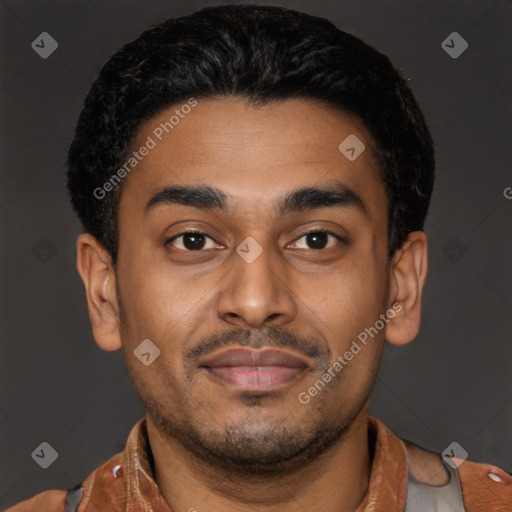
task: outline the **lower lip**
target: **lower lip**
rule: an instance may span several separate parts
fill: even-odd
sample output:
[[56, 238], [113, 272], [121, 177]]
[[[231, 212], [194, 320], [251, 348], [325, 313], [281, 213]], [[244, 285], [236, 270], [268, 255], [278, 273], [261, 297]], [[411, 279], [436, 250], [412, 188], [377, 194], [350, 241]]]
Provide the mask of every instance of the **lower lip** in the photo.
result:
[[270, 388], [293, 381], [301, 374], [305, 371], [305, 368], [299, 367], [276, 366], [258, 367], [253, 367], [230, 366], [226, 367], [206, 367], [208, 373], [219, 380], [227, 384], [246, 390], [260, 390]]

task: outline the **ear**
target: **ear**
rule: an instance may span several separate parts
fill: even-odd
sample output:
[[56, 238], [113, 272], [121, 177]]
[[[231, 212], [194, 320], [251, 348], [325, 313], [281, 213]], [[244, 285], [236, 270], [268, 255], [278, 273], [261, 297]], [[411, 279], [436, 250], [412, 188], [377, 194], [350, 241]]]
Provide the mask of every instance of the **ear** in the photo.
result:
[[412, 341], [418, 335], [421, 318], [421, 312], [422, 294], [428, 267], [428, 248], [427, 237], [423, 231], [410, 232], [404, 244], [395, 252], [390, 264], [390, 291], [388, 307], [394, 310], [395, 314], [386, 325], [385, 338], [388, 342], [397, 345], [404, 345]]
[[78, 272], [85, 286], [89, 314], [94, 338], [99, 346], [104, 350], [111, 351], [121, 348], [121, 343], [119, 327], [119, 310], [116, 291], [116, 278], [110, 255], [99, 241], [89, 233], [80, 234], [77, 240], [77, 258], [76, 263]]

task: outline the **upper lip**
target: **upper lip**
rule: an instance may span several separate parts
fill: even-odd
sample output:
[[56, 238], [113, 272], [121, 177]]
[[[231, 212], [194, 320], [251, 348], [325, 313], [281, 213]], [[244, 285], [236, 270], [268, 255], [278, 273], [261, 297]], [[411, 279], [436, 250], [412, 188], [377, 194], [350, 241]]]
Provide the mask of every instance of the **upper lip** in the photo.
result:
[[249, 348], [231, 348], [206, 357], [199, 362], [199, 366], [206, 367], [218, 367], [241, 366], [253, 367], [270, 366], [282, 366], [298, 368], [306, 368], [310, 365], [306, 360], [280, 349], [266, 348], [257, 350]]

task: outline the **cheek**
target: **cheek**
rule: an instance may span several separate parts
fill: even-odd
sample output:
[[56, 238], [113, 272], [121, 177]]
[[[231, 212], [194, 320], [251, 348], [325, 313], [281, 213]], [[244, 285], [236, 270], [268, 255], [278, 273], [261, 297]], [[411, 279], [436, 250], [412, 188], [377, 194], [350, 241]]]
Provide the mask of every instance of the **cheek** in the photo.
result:
[[[214, 281], [210, 275], [196, 280], [187, 277], [175, 269], [171, 271], [162, 266], [152, 265], [137, 265], [135, 259], [119, 269], [119, 291], [122, 308], [122, 342], [128, 357], [133, 358], [133, 352], [143, 340], [149, 339], [159, 348], [160, 354], [155, 364], [156, 372], [151, 378], [155, 378], [155, 390], [172, 387], [172, 383], [186, 382], [181, 355], [197, 336], [197, 331], [207, 320], [207, 311], [211, 311], [213, 307], [211, 303], [215, 295]], [[143, 379], [147, 377], [140, 373], [143, 369], [139, 368], [139, 361], [135, 359], [133, 371]]]
[[348, 383], [355, 390], [360, 389], [362, 394], [373, 381], [382, 349], [385, 329], [381, 328], [380, 314], [385, 313], [386, 280], [382, 273], [372, 261], [367, 258], [366, 262], [354, 260], [352, 268], [347, 268], [332, 280], [328, 288], [328, 296], [321, 301], [317, 307], [317, 315], [329, 329], [326, 330], [319, 324], [330, 341], [332, 352], [332, 361], [340, 363], [332, 371], [339, 377], [336, 381]]
[[328, 316], [330, 323], [334, 324], [333, 332], [343, 332], [347, 330], [363, 329], [374, 323], [378, 318], [386, 301], [386, 280], [382, 270], [378, 270], [373, 261], [363, 261], [357, 262], [354, 257], [354, 264], [349, 267], [345, 267], [338, 273], [332, 276], [316, 304], [317, 310]]
[[151, 335], [161, 337], [163, 328], [167, 330], [177, 322], [179, 318], [186, 314], [189, 304], [180, 285], [179, 276], [174, 275], [155, 265], [139, 261], [135, 257], [118, 268], [118, 288], [120, 297], [125, 315], [125, 322], [140, 335], [147, 336]]

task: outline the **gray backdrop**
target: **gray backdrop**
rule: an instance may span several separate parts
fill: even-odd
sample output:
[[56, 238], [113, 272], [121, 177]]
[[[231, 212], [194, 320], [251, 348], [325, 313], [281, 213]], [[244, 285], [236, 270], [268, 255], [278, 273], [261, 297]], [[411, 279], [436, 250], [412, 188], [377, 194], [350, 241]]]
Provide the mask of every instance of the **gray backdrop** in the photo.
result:
[[[4, 0], [0, 3], [3, 51], [1, 81], [2, 179], [0, 203], [2, 246], [0, 293], [2, 333], [0, 427], [1, 431], [0, 506], [5, 507], [48, 488], [72, 488], [101, 463], [123, 448], [127, 432], [144, 413], [125, 370], [121, 352], [102, 352], [91, 336], [84, 292], [75, 269], [75, 237], [82, 231], [69, 205], [65, 189], [65, 155], [83, 99], [98, 69], [114, 51], [150, 26], [168, 17], [189, 13], [211, 3], [203, 1], [68, 1]], [[512, 280], [511, 65], [511, 2], [507, 1], [336, 0], [320, 2], [298, 0], [280, 4], [325, 17], [387, 54], [410, 82], [430, 125], [437, 150], [437, 181], [426, 231], [430, 239], [430, 272], [426, 287], [422, 331], [416, 341], [406, 347], [386, 347], [371, 411], [399, 435], [440, 453], [455, 440], [467, 451], [471, 460], [491, 462], [512, 473], [512, 357], [511, 328]], [[45, 441], [58, 452], [58, 459], [47, 469], [42, 469], [31, 455]], [[30, 45], [45, 31], [59, 43], [54, 53], [44, 60]], [[464, 43], [451, 33], [456, 32], [470, 45], [460, 56], [454, 58]]]

